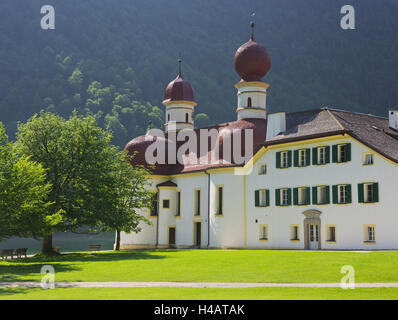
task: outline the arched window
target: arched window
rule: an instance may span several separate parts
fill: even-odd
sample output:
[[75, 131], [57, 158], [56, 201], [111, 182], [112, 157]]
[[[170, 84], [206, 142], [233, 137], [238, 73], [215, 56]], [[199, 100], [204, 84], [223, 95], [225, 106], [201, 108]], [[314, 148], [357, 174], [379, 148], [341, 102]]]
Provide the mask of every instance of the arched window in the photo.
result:
[[188, 113], [186, 113], [185, 118], [185, 122], [188, 123], [188, 116], [189, 118]]
[[252, 101], [250, 97], [249, 97], [247, 101], [247, 107], [252, 107]]
[[168, 119], [167, 117], [169, 123], [170, 119], [170, 114], [168, 114]]

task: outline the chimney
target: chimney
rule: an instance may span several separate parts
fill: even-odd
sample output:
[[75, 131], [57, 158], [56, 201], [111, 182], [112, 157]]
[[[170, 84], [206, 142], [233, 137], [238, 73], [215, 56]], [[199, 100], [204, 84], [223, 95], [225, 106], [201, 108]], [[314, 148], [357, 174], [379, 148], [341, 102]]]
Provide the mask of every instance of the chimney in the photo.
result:
[[389, 127], [395, 130], [398, 130], [398, 110], [389, 110]]
[[286, 113], [284, 112], [280, 112], [276, 113], [268, 114], [267, 119], [267, 131], [266, 140], [268, 140], [276, 136], [281, 133], [286, 131]]

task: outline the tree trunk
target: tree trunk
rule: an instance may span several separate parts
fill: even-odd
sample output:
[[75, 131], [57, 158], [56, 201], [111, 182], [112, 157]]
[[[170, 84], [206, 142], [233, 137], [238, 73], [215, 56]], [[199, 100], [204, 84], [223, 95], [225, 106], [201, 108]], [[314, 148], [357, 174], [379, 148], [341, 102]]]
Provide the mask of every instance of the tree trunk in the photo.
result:
[[52, 234], [49, 235], [43, 238], [42, 245], [42, 253], [45, 254], [52, 253], [54, 252], [52, 242]]
[[116, 251], [120, 251], [120, 230], [117, 230], [116, 233], [116, 242], [115, 249]]

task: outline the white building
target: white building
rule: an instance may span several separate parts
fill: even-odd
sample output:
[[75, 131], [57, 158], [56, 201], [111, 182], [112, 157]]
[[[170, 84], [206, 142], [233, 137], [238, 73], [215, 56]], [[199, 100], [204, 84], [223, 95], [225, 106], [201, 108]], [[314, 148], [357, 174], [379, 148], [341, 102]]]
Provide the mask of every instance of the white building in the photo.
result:
[[[182, 164], [159, 164], [153, 169], [151, 190], [156, 193], [155, 209], [141, 212], [154, 223], [150, 226], [143, 223], [141, 233], [121, 234], [121, 249], [174, 247], [181, 248], [241, 248], [288, 249], [365, 249], [398, 249], [398, 207], [395, 195], [398, 178], [398, 111], [390, 109], [388, 118], [327, 108], [291, 113], [267, 113], [266, 101], [268, 85], [262, 79], [270, 68], [270, 59], [266, 50], [252, 38], [238, 49], [234, 59], [235, 68], [242, 79], [237, 85], [237, 121], [217, 125], [208, 129], [215, 129], [220, 133], [216, 144], [221, 145], [230, 138], [232, 128], [246, 131], [251, 128], [254, 133], [254, 154], [250, 161], [244, 164], [237, 164], [231, 161], [200, 163], [188, 163], [187, 159], [207, 158], [214, 146], [200, 155], [189, 153]], [[168, 85], [163, 103], [166, 107], [166, 143], [171, 134], [184, 129], [193, 129], [194, 109], [196, 104], [192, 86], [180, 75]], [[132, 164], [146, 164], [145, 152], [152, 142], [142, 136], [132, 140], [126, 147], [130, 154], [136, 153]], [[228, 159], [228, 155], [221, 155], [224, 160]]]

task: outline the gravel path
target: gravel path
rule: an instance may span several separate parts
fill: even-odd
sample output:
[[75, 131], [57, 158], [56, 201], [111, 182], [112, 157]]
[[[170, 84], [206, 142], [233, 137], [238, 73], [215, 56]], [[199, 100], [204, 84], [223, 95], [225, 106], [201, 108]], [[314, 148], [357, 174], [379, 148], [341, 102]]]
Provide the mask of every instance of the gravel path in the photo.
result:
[[[235, 282], [233, 283], [229, 282], [224, 283], [220, 282], [56, 282], [54, 286], [61, 288], [66, 288], [70, 287], [79, 288], [135, 288], [146, 287], [144, 288], [153, 287], [178, 287], [201, 288], [244, 288], [267, 287], [304, 287], [317, 288], [340, 287], [340, 283], [243, 283]], [[0, 282], [0, 287], [41, 287], [41, 282]], [[398, 288], [398, 283], [356, 283], [355, 288], [376, 288], [389, 287]]]

